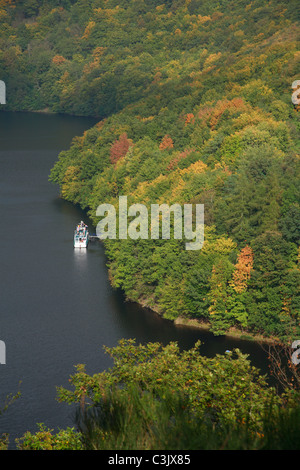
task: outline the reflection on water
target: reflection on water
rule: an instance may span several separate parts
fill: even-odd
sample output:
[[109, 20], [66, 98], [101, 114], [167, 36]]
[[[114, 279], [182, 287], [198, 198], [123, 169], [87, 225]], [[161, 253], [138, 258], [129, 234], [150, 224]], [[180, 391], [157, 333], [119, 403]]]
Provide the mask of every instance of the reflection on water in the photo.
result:
[[74, 270], [76, 274], [76, 275], [80, 281], [86, 283], [87, 276], [88, 274], [88, 264], [87, 253], [87, 249], [78, 248], [74, 248], [73, 250], [74, 264]]
[[87, 284], [89, 281], [89, 269], [88, 256], [87, 249], [77, 248], [73, 248], [74, 269], [73, 270], [75, 274], [76, 279], [74, 282], [74, 287], [80, 290], [88, 288]]
[[73, 253], [74, 251], [74, 259], [76, 264], [76, 268], [80, 268], [87, 267], [87, 249], [85, 248], [74, 248]]

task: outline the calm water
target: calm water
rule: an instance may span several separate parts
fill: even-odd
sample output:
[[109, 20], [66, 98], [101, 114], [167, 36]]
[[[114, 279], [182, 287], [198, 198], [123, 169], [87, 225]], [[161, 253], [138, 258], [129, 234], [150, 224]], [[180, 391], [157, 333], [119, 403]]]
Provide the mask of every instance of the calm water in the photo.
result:
[[105, 255], [101, 243], [90, 244], [88, 250], [74, 250], [72, 240], [74, 227], [81, 219], [89, 224], [89, 220], [79, 209], [59, 199], [57, 188], [48, 182], [48, 175], [60, 151], [69, 147], [72, 138], [93, 125], [95, 121], [87, 118], [20, 113], [2, 113], [0, 115], [0, 214], [2, 224], [0, 250], [1, 269], [0, 274], [0, 339], [6, 344], [6, 365], [0, 365], [0, 409], [7, 394], [21, 392], [21, 396], [0, 418], [0, 433], [9, 432], [12, 446], [15, 438], [23, 435], [26, 430], [37, 431], [36, 423], [41, 422], [55, 430], [73, 425], [70, 406], [56, 402], [56, 385], [68, 386], [69, 376], [75, 372], [74, 365], [81, 363], [86, 364], [87, 372], [92, 374], [103, 370], [112, 365], [109, 359], [104, 353], [102, 345], [115, 346], [120, 338], [136, 338], [137, 342], [159, 341], [164, 344], [177, 340], [182, 348], [189, 348], [200, 338], [204, 343], [202, 353], [210, 356], [237, 347], [249, 354], [254, 365], [259, 366], [264, 373], [267, 369], [266, 354], [256, 343], [229, 339], [224, 337], [214, 338], [211, 334], [190, 328], [176, 327], [170, 322], [163, 320], [156, 315], [133, 304], [124, 302], [122, 295], [111, 288], [108, 280]]

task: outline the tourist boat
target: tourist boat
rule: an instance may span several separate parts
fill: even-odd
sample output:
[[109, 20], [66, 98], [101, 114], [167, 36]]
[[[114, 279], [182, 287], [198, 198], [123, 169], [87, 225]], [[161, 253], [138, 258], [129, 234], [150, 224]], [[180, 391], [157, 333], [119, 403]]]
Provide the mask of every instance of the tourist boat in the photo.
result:
[[77, 225], [77, 226], [74, 233], [74, 247], [77, 248], [85, 248], [88, 246], [89, 238], [89, 234], [87, 224], [86, 226], [82, 220], [81, 223]]

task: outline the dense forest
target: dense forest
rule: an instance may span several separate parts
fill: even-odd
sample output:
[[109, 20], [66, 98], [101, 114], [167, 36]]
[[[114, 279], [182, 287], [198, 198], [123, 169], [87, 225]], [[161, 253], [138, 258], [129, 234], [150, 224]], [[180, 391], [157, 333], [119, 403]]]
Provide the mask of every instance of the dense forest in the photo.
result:
[[19, 1], [1, 0], [0, 70], [2, 79], [7, 83], [7, 109], [39, 111], [95, 116], [99, 121], [96, 126], [74, 139], [70, 150], [62, 152], [51, 174], [51, 180], [60, 185], [62, 197], [86, 209], [96, 226], [96, 207], [102, 203], [118, 204], [118, 195], [127, 195], [130, 203], [204, 204], [205, 216], [205, 244], [200, 251], [186, 251], [183, 240], [105, 240], [112, 285], [123, 290], [128, 298], [155, 310], [168, 319], [193, 318], [209, 325], [214, 334], [222, 334], [232, 329], [282, 338], [299, 334], [299, 239], [300, 235], [299, 170], [299, 111], [292, 103], [292, 84], [299, 76], [299, 24], [297, 20], [297, 1], [212, 1], [180, 0], [175, 1], [139, 0]]
[[300, 215], [299, 194], [299, 111], [292, 101], [292, 83], [299, 78], [299, 24], [297, 20], [297, 1], [269, 1], [182, 0], [161, 2], [156, 0], [85, 0], [19, 1], [1, 0], [0, 76], [7, 84], [7, 109], [39, 111], [95, 116], [100, 122], [75, 140], [70, 149], [62, 153], [49, 178], [60, 186], [62, 197], [87, 210], [95, 225], [100, 220], [96, 216], [97, 205], [104, 203], [118, 204], [118, 195], [127, 195], [129, 203], [204, 204], [205, 218], [205, 244], [200, 251], [186, 251], [183, 240], [105, 240], [112, 285], [123, 290], [129, 299], [155, 310], [168, 319], [193, 318], [209, 325], [214, 334], [222, 334], [232, 329], [282, 338], [299, 335], [299, 284], [300, 279], [299, 262]]
[[[128, 196], [128, 204], [204, 204], [205, 222], [204, 246], [199, 250], [186, 250], [184, 239], [108, 239], [104, 241], [111, 283], [116, 288], [122, 289], [128, 299], [155, 310], [165, 318], [176, 321], [196, 320], [217, 335], [235, 332], [274, 338], [287, 342], [300, 338], [300, 215], [299, 106], [292, 102], [293, 82], [300, 79], [299, 24], [298, 0], [167, 0], [163, 3], [158, 0], [0, 0], [0, 79], [6, 83], [7, 103], [3, 110], [60, 113], [96, 117], [98, 124], [73, 140], [70, 149], [61, 152], [48, 178], [58, 185], [61, 197], [85, 210], [96, 227], [99, 220], [95, 213], [99, 204], [110, 203], [118, 209], [119, 195]], [[159, 448], [185, 449], [212, 448], [296, 448], [299, 444], [299, 383], [288, 383], [292, 393], [278, 397], [243, 355], [232, 353], [211, 359], [202, 358], [197, 348], [181, 353], [175, 344], [138, 346], [129, 340], [107, 352], [116, 360], [113, 370], [90, 377], [80, 365], [71, 382], [75, 391], [60, 390], [59, 400], [79, 404], [83, 414], [77, 416], [78, 434], [68, 428], [55, 436], [42, 426], [36, 437], [27, 432], [20, 444], [22, 449]]]

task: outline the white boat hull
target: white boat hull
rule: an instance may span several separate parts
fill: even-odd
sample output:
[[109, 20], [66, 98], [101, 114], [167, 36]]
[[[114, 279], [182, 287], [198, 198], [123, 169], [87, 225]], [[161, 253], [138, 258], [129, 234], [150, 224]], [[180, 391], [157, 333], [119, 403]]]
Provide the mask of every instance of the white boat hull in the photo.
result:
[[74, 243], [74, 248], [87, 248], [88, 244], [88, 240], [78, 241], [75, 240]]

